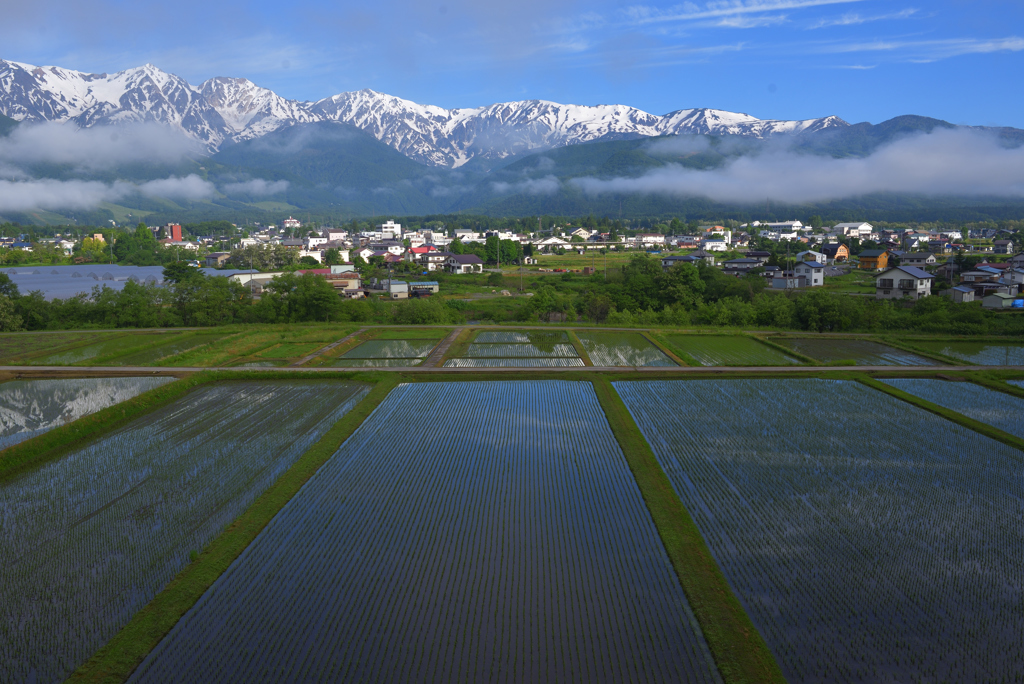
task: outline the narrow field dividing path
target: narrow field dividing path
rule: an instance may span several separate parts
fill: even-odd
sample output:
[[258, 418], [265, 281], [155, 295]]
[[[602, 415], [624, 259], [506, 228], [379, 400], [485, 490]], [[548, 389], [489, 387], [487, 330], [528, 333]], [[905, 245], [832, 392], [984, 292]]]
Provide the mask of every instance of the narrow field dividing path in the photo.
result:
[[418, 368], [435, 368], [442, 360], [450, 347], [465, 328], [459, 327], [453, 330], [434, 350], [424, 361]]
[[311, 354], [291, 364], [290, 367], [297, 367], [302, 366], [325, 353], [345, 343], [366, 330], [366, 327], [362, 327], [338, 341], [329, 344], [317, 350]]

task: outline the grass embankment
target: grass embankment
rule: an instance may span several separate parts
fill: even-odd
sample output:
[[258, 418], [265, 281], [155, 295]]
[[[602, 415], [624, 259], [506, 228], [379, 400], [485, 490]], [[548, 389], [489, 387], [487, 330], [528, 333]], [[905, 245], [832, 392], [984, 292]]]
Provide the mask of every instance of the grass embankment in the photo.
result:
[[594, 365], [587, 352], [575, 331], [571, 330], [567, 330], [566, 333], [570, 342], [578, 355], [583, 361], [585, 366], [591, 367]]
[[888, 336], [880, 336], [875, 341], [900, 350], [915, 354], [922, 357], [936, 361], [938, 365], [973, 366], [978, 366], [975, 363], [922, 348], [906, 341]]
[[606, 378], [596, 378], [593, 383], [606, 416], [634, 476], [719, 670], [725, 683], [785, 682], [782, 672], [762, 637], [733, 593], [694, 522], [680, 500], [625, 405]]
[[812, 357], [780, 344], [772, 340], [768, 337], [755, 335], [753, 337], [765, 345], [801, 361], [801, 362], [816, 366], [833, 365], [822, 362]]
[[198, 600], [287, 503], [384, 399], [399, 381], [399, 375], [382, 376], [369, 393], [336, 424], [220, 535], [216, 538], [148, 604], [132, 617], [130, 622], [88, 661], [73, 673], [68, 682], [123, 682], [179, 620]]
[[[860, 382], [872, 388], [885, 393], [893, 397], [923, 409], [992, 439], [1006, 444], [1024, 452], [1024, 439], [1005, 432], [993, 426], [981, 422], [903, 391], [871, 377], [860, 375], [856, 379]], [[961, 376], [964, 381], [968, 381], [967, 376]], [[1024, 453], [1020, 457], [1024, 461]]]

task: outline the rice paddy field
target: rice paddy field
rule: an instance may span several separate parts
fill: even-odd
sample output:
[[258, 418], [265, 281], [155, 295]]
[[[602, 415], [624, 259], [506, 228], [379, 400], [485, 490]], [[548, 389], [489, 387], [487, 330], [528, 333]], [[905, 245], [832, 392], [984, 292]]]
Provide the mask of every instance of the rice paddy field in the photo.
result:
[[707, 335], [671, 335], [666, 338], [670, 345], [703, 366], [758, 366], [793, 365], [801, 363], [796, 359], [789, 356], [752, 338], [743, 336]]
[[437, 345], [439, 339], [433, 338], [425, 339], [373, 339], [362, 343], [329, 362], [330, 366], [359, 368], [376, 367], [405, 367], [419, 365]]
[[938, 353], [975, 364], [982, 365], [1024, 365], [1024, 344], [1005, 344], [982, 342], [960, 341], [939, 341], [915, 340], [914, 344], [926, 350]]
[[226, 336], [220, 333], [199, 333], [197, 334], [183, 334], [166, 342], [160, 343], [140, 351], [125, 354], [105, 362], [106, 365], [115, 366], [141, 366], [154, 364], [165, 360], [178, 354], [202, 347], [216, 342]]
[[105, 336], [98, 341], [71, 349], [32, 358], [28, 363], [32, 365], [88, 365], [95, 360], [107, 357], [118, 356], [128, 351], [139, 350], [144, 350], [149, 347], [180, 340], [182, 333], [137, 333]]
[[675, 363], [643, 335], [639, 333], [601, 332], [587, 332], [578, 332], [578, 337], [591, 361], [594, 365], [607, 367], [620, 366], [639, 367], [643, 366], [666, 367], [676, 367]]
[[1024, 438], [1024, 399], [1005, 393], [968, 382], [950, 382], [938, 379], [883, 379], [882, 381], [898, 389], [954, 411], [978, 421], [991, 425], [1005, 432]]
[[831, 363], [843, 361], [854, 361], [855, 365], [870, 366], [892, 365], [897, 366], [927, 366], [940, 365], [940, 362], [870, 340], [826, 338], [799, 338], [779, 337], [771, 341], [824, 363]]
[[524, 332], [502, 331], [488, 331], [479, 333], [461, 356], [449, 359], [444, 363], [444, 367], [467, 368], [528, 367], [581, 367], [585, 365], [565, 332], [550, 332], [534, 331]]
[[[419, 383], [398, 386], [271, 522], [163, 640], [130, 678], [135, 682], [252, 682], [284, 677], [307, 681], [501, 681], [716, 682], [719, 677], [657, 532], [590, 383], [558, 381]], [[411, 415], [431, 430], [409, 430], [401, 418]]]
[[121, 402], [174, 380], [174, 378], [156, 377], [137, 378], [93, 378], [14, 380], [0, 384], [0, 449], [4, 449], [86, 415]]
[[717, 380], [615, 382], [616, 388], [694, 520], [733, 589], [791, 682], [985, 682], [1020, 681], [1024, 673], [1024, 512], [1024, 473], [1021, 452], [856, 382], [807, 379]]
[[16, 363], [25, 361], [27, 357], [40, 354], [44, 354], [48, 351], [79, 346], [108, 337], [116, 337], [119, 333], [90, 333], [68, 332], [54, 332], [52, 333], [13, 333], [0, 335], [0, 361], [7, 363]]
[[0, 483], [0, 557], [4, 558], [0, 598], [0, 682], [61, 682], [110, 638], [202, 549], [288, 468], [369, 390], [358, 383], [310, 381], [227, 382], [198, 388], [186, 396], [95, 441], [37, 469]]

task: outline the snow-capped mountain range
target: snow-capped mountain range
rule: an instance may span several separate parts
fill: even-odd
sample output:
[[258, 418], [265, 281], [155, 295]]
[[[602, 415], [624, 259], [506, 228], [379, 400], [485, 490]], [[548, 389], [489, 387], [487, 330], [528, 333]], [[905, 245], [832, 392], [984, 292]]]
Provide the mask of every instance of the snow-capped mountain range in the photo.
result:
[[474, 157], [503, 158], [514, 154], [599, 140], [685, 134], [729, 134], [759, 138], [848, 126], [846, 122], [835, 116], [799, 121], [761, 120], [748, 115], [710, 109], [684, 109], [660, 116], [622, 105], [580, 106], [535, 100], [501, 103], [479, 108], [452, 109], [423, 105], [366, 89], [311, 102], [290, 101], [243, 78], [215, 77], [195, 86], [150, 64], [112, 74], [90, 74], [53, 66], [41, 67], [0, 59], [0, 113], [16, 120], [69, 122], [81, 127], [154, 121], [178, 128], [213, 152], [225, 144], [260, 137], [281, 128], [297, 124], [330, 121], [349, 124], [363, 130], [412, 159], [432, 166], [459, 167]]

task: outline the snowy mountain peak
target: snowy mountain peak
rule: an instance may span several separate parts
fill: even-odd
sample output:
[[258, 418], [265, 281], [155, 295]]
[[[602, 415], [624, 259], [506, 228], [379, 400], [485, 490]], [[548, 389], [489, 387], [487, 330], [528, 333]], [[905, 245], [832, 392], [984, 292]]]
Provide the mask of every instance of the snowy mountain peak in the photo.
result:
[[286, 126], [324, 121], [344, 123], [358, 127], [412, 159], [434, 166], [458, 167], [475, 157], [499, 158], [530, 151], [601, 140], [687, 134], [733, 135], [762, 138], [783, 134], [796, 134], [849, 125], [836, 116], [800, 121], [761, 120], [750, 115], [711, 109], [683, 109], [659, 116], [625, 105], [566, 105], [541, 99], [498, 103], [483, 107], [449, 109], [421, 104], [368, 89], [338, 94], [315, 102], [290, 101], [244, 78], [216, 77], [196, 86], [149, 63], [112, 74], [90, 74], [53, 66], [42, 67], [0, 59], [0, 113], [18, 120], [71, 122], [82, 127], [152, 120], [180, 129], [212, 152], [226, 142], [256, 138]]

